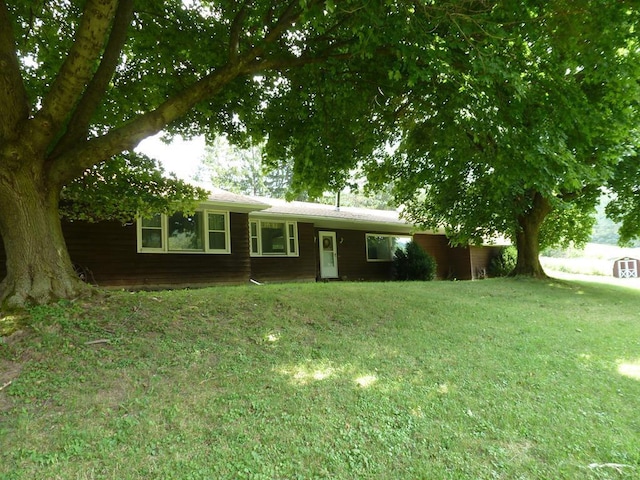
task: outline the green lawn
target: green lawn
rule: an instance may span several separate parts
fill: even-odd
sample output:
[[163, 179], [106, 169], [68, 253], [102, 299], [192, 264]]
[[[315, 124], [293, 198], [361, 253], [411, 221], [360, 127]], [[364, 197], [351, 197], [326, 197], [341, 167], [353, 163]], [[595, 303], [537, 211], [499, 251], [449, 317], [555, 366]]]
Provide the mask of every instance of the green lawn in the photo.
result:
[[146, 293], [114, 293], [102, 301], [33, 309], [29, 327], [0, 342], [0, 479], [318, 479], [603, 479], [640, 478], [640, 291], [607, 285], [517, 280], [486, 280], [475, 282], [292, 284]]

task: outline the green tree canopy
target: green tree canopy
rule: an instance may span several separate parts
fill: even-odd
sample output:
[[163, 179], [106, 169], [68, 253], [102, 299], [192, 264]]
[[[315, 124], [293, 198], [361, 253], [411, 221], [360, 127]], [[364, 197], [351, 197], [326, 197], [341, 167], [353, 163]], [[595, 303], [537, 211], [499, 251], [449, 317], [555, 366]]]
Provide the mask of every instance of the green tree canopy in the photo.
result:
[[282, 162], [268, 166], [263, 164], [263, 144], [249, 145], [245, 148], [230, 144], [224, 137], [217, 137], [214, 142], [206, 147], [205, 155], [201, 160], [201, 166], [197, 175], [199, 180], [209, 182], [216, 187], [236, 193], [255, 196], [263, 196], [275, 198], [284, 198], [289, 190], [292, 174], [291, 164], [287, 162]]
[[207, 191], [176, 178], [175, 174], [167, 175], [158, 162], [144, 155], [129, 152], [116, 156], [108, 162], [100, 163], [85, 171], [83, 175], [65, 186], [62, 191], [60, 205], [61, 216], [71, 219], [88, 221], [115, 220], [125, 223], [134, 220], [137, 215], [152, 215], [156, 213], [172, 213], [176, 211], [189, 212], [194, 211], [200, 201], [207, 200]]
[[[612, 193], [612, 197], [605, 210], [613, 221], [620, 222], [619, 235], [619, 244], [632, 244], [634, 240], [640, 240], [640, 120], [637, 120], [637, 129], [632, 137], [635, 141], [629, 142], [628, 149], [616, 167], [608, 185]], [[635, 116], [640, 119], [640, 114]]]
[[[293, 174], [293, 161], [270, 162], [266, 166], [264, 160], [264, 144], [254, 145], [244, 148], [229, 144], [225, 137], [217, 137], [212, 145], [207, 145], [205, 155], [201, 160], [201, 164], [195, 180], [207, 182], [216, 187], [236, 193], [241, 194], [274, 198], [305, 201], [310, 199], [305, 191], [292, 192], [291, 186]], [[349, 182], [348, 189], [339, 192], [339, 204], [345, 206], [386, 210], [394, 207], [389, 185], [379, 186], [375, 189], [359, 188], [359, 179], [355, 174]], [[338, 192], [325, 192], [322, 196], [312, 199], [317, 202], [332, 204], [336, 203]], [[158, 207], [154, 202], [154, 209]]]
[[[141, 140], [162, 130], [187, 137], [203, 133], [210, 141], [222, 133], [237, 145], [269, 137], [265, 149], [269, 161], [294, 160], [293, 189], [341, 191], [356, 166], [368, 172], [373, 185], [394, 179], [397, 199], [406, 202], [409, 214], [426, 223], [444, 222], [458, 238], [477, 236], [470, 229], [507, 232], [518, 237], [532, 215], [539, 224], [551, 211], [564, 213], [565, 224], [579, 217], [570, 210], [588, 205], [612, 168], [617, 146], [627, 134], [628, 102], [638, 79], [637, 8], [634, 1], [554, 0], [550, 2], [469, 0], [441, 3], [428, 0], [257, 0], [253, 1], [209, 0], [58, 0], [34, 2], [0, 0], [0, 205], [0, 230], [6, 253], [6, 276], [0, 285], [0, 302], [16, 305], [77, 296], [88, 290], [74, 275], [61, 231], [59, 207], [63, 187], [71, 194], [75, 182], [92, 182], [92, 174], [105, 179], [116, 170], [135, 171], [141, 159], [118, 154], [132, 151]], [[397, 149], [392, 162], [386, 149]]]
[[[374, 186], [392, 181], [397, 202], [405, 205], [407, 218], [428, 227], [444, 227], [454, 243], [480, 242], [496, 234], [509, 236], [518, 247], [518, 264], [514, 273], [544, 277], [538, 258], [540, 246], [588, 240], [593, 222], [592, 214], [601, 191], [615, 169], [628, 172], [621, 184], [627, 185], [637, 163], [620, 163], [637, 120], [633, 106], [639, 101], [640, 59], [638, 5], [634, 2], [609, 2], [601, 0], [543, 2], [459, 2], [441, 15], [423, 4], [413, 8], [410, 24], [397, 38], [390, 32], [392, 54], [378, 57], [374, 68], [352, 70], [352, 63], [327, 70], [327, 65], [314, 66], [313, 79], [297, 79], [282, 103], [302, 101], [308, 82], [331, 78], [320, 86], [325, 95], [309, 104], [309, 115], [292, 121], [317, 134], [321, 144], [310, 147], [305, 137], [290, 133], [291, 122], [272, 114], [268, 122], [286, 125], [280, 133], [270, 137], [271, 151], [296, 158], [294, 185], [313, 188], [318, 179], [332, 178], [332, 168], [349, 169], [360, 163]], [[352, 95], [338, 86], [352, 84]], [[326, 112], [339, 112], [335, 121]], [[345, 158], [338, 154], [346, 150], [352, 153]]]
[[[202, 133], [210, 140], [223, 132], [235, 143], [264, 132], [249, 125], [263, 116], [266, 105], [296, 69], [333, 61], [348, 62], [372, 57], [382, 44], [383, 37], [369, 27], [377, 23], [401, 26], [406, 17], [404, 2], [375, 2], [356, 0], [261, 0], [256, 1], [206, 0], [56, 0], [41, 2], [0, 0], [0, 205], [0, 230], [6, 254], [6, 276], [0, 285], [0, 302], [15, 305], [81, 295], [88, 288], [75, 278], [61, 232], [58, 207], [62, 189], [85, 175], [86, 170], [113, 172], [112, 159], [123, 152], [132, 151], [141, 140], [162, 130], [187, 137]], [[289, 104], [289, 115], [298, 116], [306, 108]], [[126, 170], [136, 162], [131, 156], [127, 162], [119, 164]]]

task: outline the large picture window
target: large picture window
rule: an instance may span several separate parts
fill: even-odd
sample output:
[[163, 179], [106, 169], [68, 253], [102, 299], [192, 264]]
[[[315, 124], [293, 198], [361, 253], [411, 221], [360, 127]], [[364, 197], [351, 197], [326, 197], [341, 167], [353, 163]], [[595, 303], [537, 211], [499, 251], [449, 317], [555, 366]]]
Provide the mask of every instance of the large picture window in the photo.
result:
[[178, 212], [171, 215], [159, 214], [149, 217], [138, 218], [138, 252], [145, 253], [230, 253], [229, 222], [229, 212], [199, 211], [192, 215], [188, 215]]
[[203, 224], [203, 212], [196, 212], [195, 214], [186, 216], [181, 213], [175, 213], [168, 217], [168, 251], [204, 251]]
[[394, 257], [395, 251], [399, 248], [404, 248], [411, 241], [411, 237], [379, 234], [366, 234], [366, 252], [368, 261], [392, 261]]
[[297, 222], [293, 222], [266, 220], [250, 220], [250, 237], [251, 255], [256, 256], [298, 256]]

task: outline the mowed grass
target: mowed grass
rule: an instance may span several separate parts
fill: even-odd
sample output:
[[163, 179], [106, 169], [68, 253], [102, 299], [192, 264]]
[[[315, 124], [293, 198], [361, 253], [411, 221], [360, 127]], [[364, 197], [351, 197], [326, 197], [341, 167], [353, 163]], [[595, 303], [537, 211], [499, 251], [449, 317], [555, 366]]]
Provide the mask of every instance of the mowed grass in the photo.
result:
[[327, 479], [597, 479], [640, 478], [640, 291], [613, 286], [552, 281], [488, 280], [475, 282], [293, 284], [145, 293], [114, 293], [100, 301], [35, 308], [27, 328], [0, 343], [0, 409], [0, 479]]

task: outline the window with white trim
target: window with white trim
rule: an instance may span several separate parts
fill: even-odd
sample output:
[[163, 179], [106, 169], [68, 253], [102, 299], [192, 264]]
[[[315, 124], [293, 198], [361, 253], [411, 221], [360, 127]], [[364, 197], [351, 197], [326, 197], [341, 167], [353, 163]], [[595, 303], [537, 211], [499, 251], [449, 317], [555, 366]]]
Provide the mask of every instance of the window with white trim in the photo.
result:
[[298, 245], [297, 222], [291, 222], [275, 220], [252, 220], [249, 222], [250, 244], [250, 252], [252, 256], [298, 256]]
[[146, 217], [138, 219], [138, 249], [139, 251], [142, 245], [147, 251], [163, 251], [165, 245], [163, 233], [163, 215], [157, 214], [152, 217]]
[[207, 222], [208, 244], [209, 250], [220, 251], [227, 251], [229, 243], [228, 236], [228, 215], [223, 212], [213, 212], [209, 211], [207, 214]]
[[170, 215], [162, 214], [139, 218], [137, 222], [137, 241], [139, 253], [200, 253], [223, 254], [230, 253], [229, 212], [205, 210], [206, 211], [198, 211], [191, 215], [185, 215], [179, 212]]
[[392, 261], [395, 255], [395, 251], [399, 248], [405, 248], [407, 244], [411, 241], [411, 237], [405, 236], [388, 235], [382, 234], [366, 234], [366, 247], [367, 261], [374, 262]]
[[184, 215], [181, 213], [175, 213], [169, 216], [167, 220], [167, 251], [172, 252], [189, 251], [187, 252], [204, 251], [203, 216], [203, 212], [197, 212], [192, 215]]

